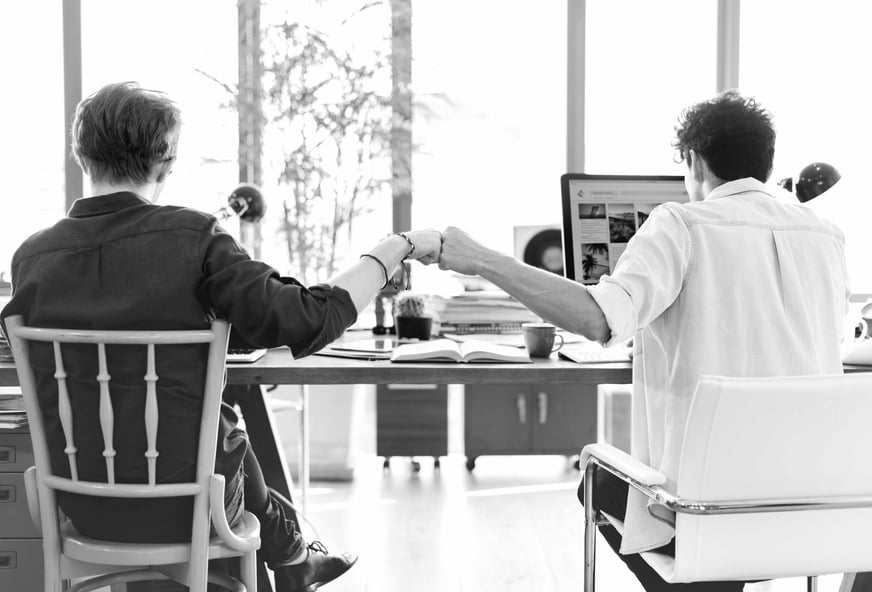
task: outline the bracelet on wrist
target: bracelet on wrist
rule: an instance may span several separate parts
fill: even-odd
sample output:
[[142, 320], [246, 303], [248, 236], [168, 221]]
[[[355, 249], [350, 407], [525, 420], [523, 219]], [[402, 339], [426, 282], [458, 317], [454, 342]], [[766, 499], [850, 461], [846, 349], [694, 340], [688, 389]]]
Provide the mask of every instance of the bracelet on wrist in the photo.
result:
[[368, 253], [360, 254], [360, 259], [367, 258], [374, 260], [381, 268], [383, 272], [385, 280], [383, 284], [380, 289], [383, 289], [389, 285], [390, 281], [390, 277], [387, 268], [383, 262], [376, 256], [372, 254]]
[[407, 255], [403, 258], [404, 260], [410, 258], [414, 254], [415, 250], [415, 245], [406, 233], [402, 232], [399, 232], [394, 234], [401, 237], [409, 244], [410, 250]]

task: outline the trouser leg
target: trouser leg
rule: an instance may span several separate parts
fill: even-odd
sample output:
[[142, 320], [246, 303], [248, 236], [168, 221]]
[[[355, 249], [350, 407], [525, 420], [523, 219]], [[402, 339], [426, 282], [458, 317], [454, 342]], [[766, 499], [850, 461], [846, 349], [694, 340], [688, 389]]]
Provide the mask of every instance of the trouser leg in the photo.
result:
[[[625, 555], [620, 553], [621, 535], [611, 524], [598, 527], [603, 537], [612, 549], [632, 572], [647, 592], [738, 592], [744, 589], [744, 582], [729, 581], [680, 584], [672, 584], [665, 582], [653, 568], [638, 554]], [[626, 514], [626, 505], [629, 485], [605, 470], [597, 470], [596, 485], [594, 489], [594, 507], [623, 521]], [[653, 551], [674, 556], [674, 540], [666, 545]], [[578, 491], [579, 502], [584, 503], [583, 482]]]
[[244, 507], [257, 517], [261, 525], [261, 548], [259, 552], [263, 561], [272, 566], [284, 563], [295, 558], [304, 551], [305, 544], [299, 528], [296, 512], [286, 498], [273, 494], [266, 484], [257, 458], [249, 446], [243, 459], [244, 476]]

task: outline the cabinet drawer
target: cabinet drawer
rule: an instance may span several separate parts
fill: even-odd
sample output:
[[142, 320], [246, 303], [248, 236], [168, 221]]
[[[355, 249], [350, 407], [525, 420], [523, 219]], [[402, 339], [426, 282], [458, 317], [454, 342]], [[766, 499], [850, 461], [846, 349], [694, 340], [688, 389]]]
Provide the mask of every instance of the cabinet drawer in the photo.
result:
[[[0, 473], [0, 525], [2, 525], [2, 537], [9, 537], [24, 538], [41, 536], [34, 526], [30, 517], [25, 491], [23, 474], [15, 473]], [[0, 590], [5, 589], [0, 586]]]
[[9, 433], [0, 436], [0, 473], [7, 472], [22, 472], [29, 467], [34, 465], [33, 448], [29, 433]]
[[447, 438], [448, 422], [447, 385], [382, 385], [377, 385], [376, 420], [376, 454], [380, 456], [447, 456], [448, 449]]
[[15, 590], [30, 591], [43, 589], [43, 560], [42, 541], [38, 539], [0, 539], [0, 590], [9, 591]]

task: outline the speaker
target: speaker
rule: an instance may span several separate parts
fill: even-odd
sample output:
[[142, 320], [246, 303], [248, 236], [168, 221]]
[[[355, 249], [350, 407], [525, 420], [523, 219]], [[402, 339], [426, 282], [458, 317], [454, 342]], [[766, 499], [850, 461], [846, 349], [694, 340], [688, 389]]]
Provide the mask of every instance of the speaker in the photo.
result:
[[551, 225], [514, 226], [514, 256], [530, 265], [564, 276], [564, 264], [561, 228], [559, 224]]

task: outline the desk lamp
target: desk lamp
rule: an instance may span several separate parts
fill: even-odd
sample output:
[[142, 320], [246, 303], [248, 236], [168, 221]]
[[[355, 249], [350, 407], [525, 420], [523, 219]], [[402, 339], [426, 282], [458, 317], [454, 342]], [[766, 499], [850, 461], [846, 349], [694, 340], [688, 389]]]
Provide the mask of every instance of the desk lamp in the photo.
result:
[[237, 214], [243, 220], [249, 222], [256, 222], [262, 219], [266, 210], [266, 205], [262, 194], [259, 188], [250, 184], [243, 184], [234, 189], [228, 198], [228, 205], [223, 208], [214, 214], [219, 220], [225, 220]]
[[821, 162], [816, 162], [808, 165], [801, 171], [794, 186], [793, 178], [788, 177], [779, 181], [778, 185], [795, 195], [800, 202], [804, 203], [822, 194], [834, 185], [841, 179], [841, 175], [832, 165]]

